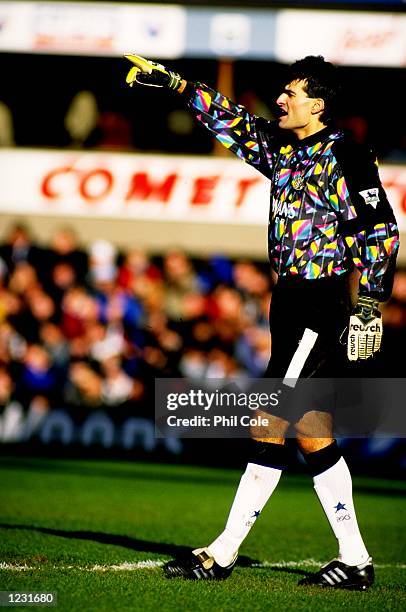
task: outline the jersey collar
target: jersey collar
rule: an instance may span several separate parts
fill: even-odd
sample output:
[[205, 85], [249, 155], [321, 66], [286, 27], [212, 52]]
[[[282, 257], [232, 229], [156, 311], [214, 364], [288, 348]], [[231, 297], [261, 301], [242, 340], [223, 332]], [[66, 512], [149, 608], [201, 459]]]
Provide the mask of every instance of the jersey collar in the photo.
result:
[[317, 143], [325, 140], [332, 134], [337, 132], [337, 129], [332, 126], [327, 126], [321, 130], [301, 140], [296, 140], [296, 146], [301, 147], [306, 147], [311, 146]]

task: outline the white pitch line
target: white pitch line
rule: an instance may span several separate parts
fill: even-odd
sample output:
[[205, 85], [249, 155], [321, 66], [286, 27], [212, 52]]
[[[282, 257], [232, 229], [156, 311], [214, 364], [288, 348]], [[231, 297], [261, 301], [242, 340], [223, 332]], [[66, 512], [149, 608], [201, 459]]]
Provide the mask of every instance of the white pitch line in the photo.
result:
[[99, 571], [103, 572], [110, 571], [132, 571], [142, 569], [154, 569], [161, 566], [166, 562], [157, 560], [146, 560], [142, 561], [133, 563], [126, 562], [118, 565], [112, 565], [108, 566], [104, 565], [95, 565], [91, 567], [87, 568], [80, 568], [86, 571]]
[[50, 566], [46, 564], [41, 566], [29, 566], [25, 564], [21, 565], [10, 563], [0, 563], [0, 570], [23, 571], [31, 571], [44, 569], [75, 570], [93, 572], [124, 571], [131, 571], [143, 569], [154, 569], [163, 565], [166, 561], [154, 560], [143, 560], [145, 561], [133, 562], [135, 563], [126, 562], [116, 565], [101, 565], [97, 564], [92, 566], [66, 565], [56, 565]]
[[319, 567], [322, 563], [312, 559], [307, 559], [299, 561], [282, 561], [278, 562], [266, 561], [261, 562], [252, 564], [251, 567], [256, 568], [265, 568], [270, 567], [285, 568], [290, 568], [294, 569], [302, 566], [309, 567]]
[[13, 564], [9, 563], [1, 562], [0, 565], [0, 570], [4, 570], [21, 571], [33, 570], [35, 568], [27, 566], [26, 564], [22, 565]]
[[[97, 564], [92, 566], [64, 565], [47, 565], [29, 566], [25, 564], [17, 564], [0, 562], [0, 570], [6, 570], [19, 572], [28, 571], [36, 571], [45, 569], [66, 570], [76, 570], [88, 572], [101, 572], [134, 571], [146, 569], [155, 569], [163, 566], [166, 561], [149, 559], [144, 561], [134, 562], [126, 562], [114, 565], [101, 565]], [[255, 563], [247, 567], [258, 568], [285, 568], [294, 569], [304, 567], [320, 567], [321, 563], [313, 559], [305, 559], [297, 561], [282, 561], [278, 562], [266, 561]], [[406, 564], [374, 564], [375, 569], [406, 569]]]
[[[293, 569], [303, 567], [320, 567], [323, 562], [320, 562], [313, 559], [304, 559], [306, 560], [294, 561], [283, 561], [279, 562], [265, 561], [258, 563], [254, 563], [249, 567], [256, 568], [288, 568]], [[374, 567], [377, 569], [406, 569], [406, 564], [401, 564], [397, 563], [393, 564], [381, 564], [373, 563]]]

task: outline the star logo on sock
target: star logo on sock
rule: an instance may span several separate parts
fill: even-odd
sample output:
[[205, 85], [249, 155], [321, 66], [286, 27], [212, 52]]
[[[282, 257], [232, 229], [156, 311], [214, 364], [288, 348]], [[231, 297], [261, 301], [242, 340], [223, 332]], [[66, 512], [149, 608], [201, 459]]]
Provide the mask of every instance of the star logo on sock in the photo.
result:
[[260, 510], [258, 511], [254, 511], [253, 516], [252, 514], [251, 518], [258, 518], [258, 515], [259, 517], [261, 511]]
[[335, 506], [333, 507], [336, 509], [336, 513], [341, 510], [345, 510], [347, 511], [346, 505], [340, 502], [337, 502], [339, 503]]

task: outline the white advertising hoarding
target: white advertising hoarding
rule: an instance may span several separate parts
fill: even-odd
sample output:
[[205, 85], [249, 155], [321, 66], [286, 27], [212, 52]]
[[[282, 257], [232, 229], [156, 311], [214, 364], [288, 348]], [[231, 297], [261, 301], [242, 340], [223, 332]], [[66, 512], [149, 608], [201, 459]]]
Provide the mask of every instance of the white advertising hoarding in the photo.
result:
[[275, 52], [276, 60], [289, 63], [308, 55], [322, 55], [328, 60], [338, 64], [365, 66], [389, 66], [400, 67], [406, 65], [406, 16], [401, 14], [357, 12], [306, 10], [282, 10], [277, 13]]
[[243, 163], [233, 160], [194, 157], [70, 152], [25, 151], [2, 149], [0, 153], [0, 212], [28, 213], [46, 215], [63, 215], [149, 219], [196, 222], [261, 224], [267, 220], [267, 185], [262, 176]]
[[249, 1], [244, 8], [233, 9], [194, 7], [151, 3], [109, 2], [18, 2], [0, 2], [0, 51], [6, 51], [98, 56], [118, 56], [130, 51], [152, 58], [203, 57], [236, 57], [270, 59], [289, 63], [308, 54], [321, 54], [338, 64], [400, 67], [406, 65], [406, 16], [401, 13], [337, 10], [290, 9], [286, 10], [264, 9], [251, 9]]
[[31, 52], [34, 42], [34, 29], [33, 29], [35, 10], [35, 4], [28, 2], [0, 2], [0, 50], [10, 52]]
[[131, 4], [107, 2], [96, 3], [84, 2], [0, 2], [0, 51], [12, 51], [83, 55], [118, 56], [130, 51], [143, 55], [164, 58], [175, 58], [183, 55], [185, 49], [186, 33], [186, 12], [184, 8], [176, 5], [165, 5]]
[[[184, 222], [189, 223], [267, 225], [269, 198], [269, 181], [251, 167], [236, 159], [190, 156], [148, 155], [116, 153], [1, 149], [0, 154], [0, 213], [120, 218]], [[382, 165], [380, 174], [402, 231], [406, 233], [406, 165]]]

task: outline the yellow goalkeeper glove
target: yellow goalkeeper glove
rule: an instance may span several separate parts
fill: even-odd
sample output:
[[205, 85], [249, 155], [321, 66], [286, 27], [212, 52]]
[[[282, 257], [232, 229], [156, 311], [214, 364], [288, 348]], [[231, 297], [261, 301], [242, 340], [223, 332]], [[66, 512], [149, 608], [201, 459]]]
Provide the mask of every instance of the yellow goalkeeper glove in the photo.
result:
[[130, 61], [134, 66], [129, 71], [126, 78], [126, 82], [131, 87], [135, 83], [142, 85], [156, 87], [166, 87], [176, 91], [179, 87], [182, 81], [182, 77], [177, 73], [168, 70], [162, 65], [137, 55], [129, 54], [125, 54], [124, 57]]

